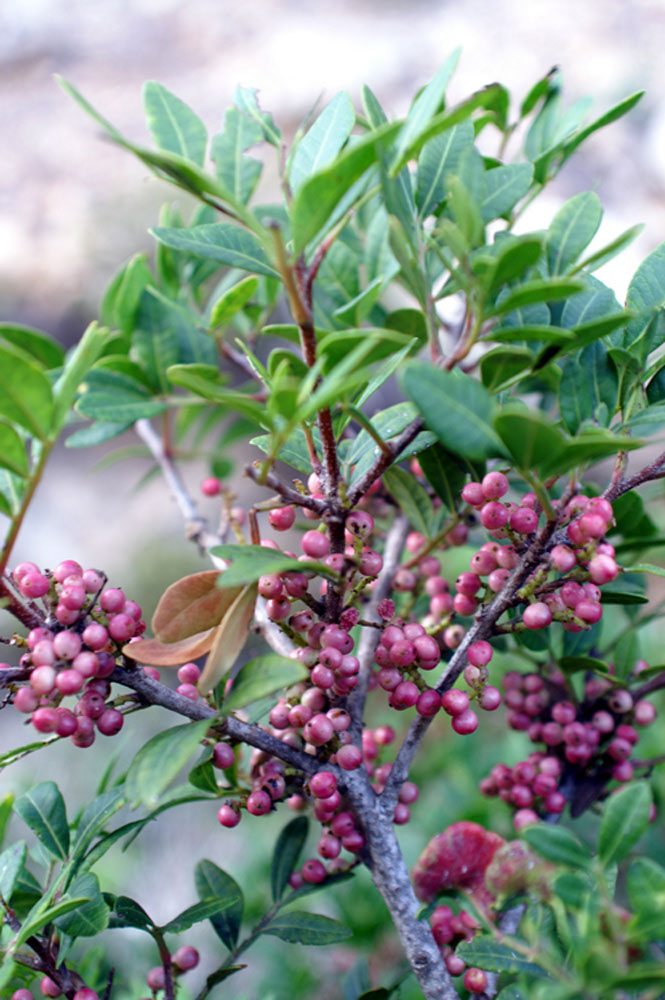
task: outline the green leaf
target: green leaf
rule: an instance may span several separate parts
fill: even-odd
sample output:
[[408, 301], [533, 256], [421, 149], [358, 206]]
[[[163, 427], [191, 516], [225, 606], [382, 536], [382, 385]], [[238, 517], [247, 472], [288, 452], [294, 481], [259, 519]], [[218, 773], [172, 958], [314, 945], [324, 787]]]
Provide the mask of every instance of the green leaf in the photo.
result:
[[172, 152], [203, 167], [207, 144], [207, 133], [204, 124], [188, 106], [161, 84], [154, 81], [147, 81], [143, 88], [143, 102], [149, 128], [155, 143], [160, 149]]
[[472, 259], [472, 268], [481, 278], [488, 291], [493, 291], [521, 276], [538, 262], [542, 253], [542, 238], [533, 236], [517, 237], [507, 236], [482, 249]]
[[595, 270], [612, 259], [637, 238], [644, 228], [644, 224], [638, 224], [625, 231], [604, 247], [585, 258], [570, 272], [574, 274], [582, 270], [590, 272]]
[[606, 803], [599, 833], [598, 845], [599, 857], [604, 866], [620, 861], [627, 855], [640, 838], [648, 826], [651, 803], [651, 794], [649, 786], [645, 781], [635, 781], [612, 794]]
[[428, 537], [432, 534], [434, 515], [434, 508], [427, 492], [412, 474], [394, 465], [385, 471], [382, 478], [387, 489], [397, 502], [399, 507], [407, 517], [413, 529]]
[[160, 796], [195, 752], [211, 723], [211, 719], [174, 727], [159, 733], [151, 739], [138, 751], [129, 768], [125, 781], [125, 792], [128, 802], [133, 806], [143, 805], [151, 807], [157, 804]]
[[297, 864], [308, 835], [309, 827], [309, 819], [305, 816], [297, 816], [286, 824], [281, 831], [276, 841], [271, 864], [271, 883], [272, 897], [275, 902], [280, 899]]
[[665, 569], [654, 564], [650, 563], [640, 563], [630, 567], [625, 567], [625, 572], [640, 573], [646, 572], [661, 577], [665, 577]]
[[89, 373], [87, 381], [87, 390], [76, 403], [76, 410], [82, 414], [105, 423], [132, 424], [139, 419], [152, 417], [164, 411], [168, 404], [162, 400], [154, 398], [141, 384], [121, 373], [103, 368], [98, 368]]
[[152, 920], [140, 904], [131, 898], [124, 896], [118, 896], [113, 899], [113, 907], [109, 922], [109, 928], [125, 928], [129, 927], [142, 930], [149, 931], [154, 925]]
[[189, 929], [196, 924], [213, 917], [230, 907], [235, 905], [235, 901], [230, 898], [211, 897], [203, 899], [187, 908], [166, 924], [160, 927], [161, 933], [181, 933]]
[[567, 142], [564, 147], [565, 159], [569, 157], [576, 148], [592, 134], [596, 131], [605, 126], [612, 123], [624, 115], [634, 107], [643, 96], [644, 91], [639, 91], [620, 102], [580, 131], [573, 135], [572, 139]]
[[519, 380], [521, 376], [529, 373], [533, 365], [534, 359], [533, 353], [529, 348], [516, 346], [511, 348], [499, 347], [486, 352], [480, 360], [480, 368], [482, 384], [490, 392], [496, 394]]
[[469, 465], [462, 462], [458, 456], [448, 451], [441, 445], [437, 443], [425, 449], [418, 454], [418, 460], [426, 478], [446, 508], [451, 512], [455, 510], [459, 501], [459, 496], [466, 481]]
[[626, 436], [614, 434], [601, 428], [595, 428], [581, 432], [573, 439], [566, 441], [563, 451], [543, 466], [543, 474], [547, 476], [555, 474], [560, 474], [580, 465], [599, 461], [603, 458], [616, 455], [620, 450], [631, 450], [642, 447], [643, 442]]
[[251, 147], [263, 140], [263, 130], [260, 123], [250, 118], [233, 107], [225, 111], [223, 131], [212, 139], [211, 155], [216, 164], [217, 175], [225, 188], [232, 193], [237, 200], [244, 204], [249, 200], [260, 177], [262, 166], [259, 161], [243, 154]]
[[49, 369], [59, 368], [63, 364], [64, 358], [64, 352], [61, 346], [50, 337], [41, 331], [24, 325], [7, 322], [0, 322], [0, 338], [30, 354], [35, 360]]
[[420, 411], [427, 425], [437, 436], [442, 445], [450, 451], [473, 461], [481, 461], [490, 456], [505, 456], [506, 451], [491, 425], [491, 418], [493, 406], [491, 398], [483, 386], [469, 376], [458, 371], [448, 372], [436, 369], [423, 362], [411, 362], [403, 372], [401, 381], [404, 390]]
[[227, 587], [234, 587], [255, 582], [263, 575], [287, 572], [304, 572], [311, 571], [333, 581], [339, 580], [338, 575], [322, 563], [310, 560], [301, 562], [278, 551], [252, 545], [225, 545], [210, 549], [211, 554], [226, 560], [232, 560], [232, 564], [219, 576], [218, 586]]
[[663, 919], [663, 912], [665, 908], [665, 869], [651, 858], [637, 858], [630, 865], [628, 870], [626, 886], [632, 909], [638, 914], [656, 912], [661, 923]]
[[586, 868], [591, 864], [592, 856], [588, 848], [566, 828], [539, 822], [523, 829], [520, 834], [534, 850], [543, 857], [558, 864], [564, 864], [574, 868]]
[[285, 913], [280, 913], [264, 928], [264, 933], [276, 936], [282, 940], [291, 943], [300, 943], [308, 945], [324, 945], [338, 943], [351, 937], [353, 932], [338, 921], [325, 916], [301, 911], [292, 911]]
[[390, 173], [394, 177], [412, 160], [416, 158], [426, 143], [433, 138], [470, 117], [477, 108], [487, 106], [495, 97], [500, 89], [500, 85], [492, 84], [474, 93], [467, 99], [449, 109], [430, 117], [414, 138], [395, 160], [391, 166]]
[[225, 328], [234, 316], [255, 294], [259, 285], [259, 278], [252, 276], [248, 276], [224, 292], [212, 307], [210, 315], [210, 326], [213, 330]]
[[299, 254], [323, 227], [344, 195], [376, 160], [382, 147], [388, 145], [400, 128], [400, 123], [387, 123], [356, 142], [343, 152], [327, 167], [306, 180], [299, 189], [294, 199], [291, 214], [292, 233], [295, 255]]
[[533, 164], [511, 164], [497, 167], [486, 172], [485, 177], [485, 194], [480, 204], [480, 209], [483, 222], [487, 223], [494, 219], [499, 218], [507, 214], [515, 205], [529, 191], [533, 177]]
[[565, 656], [558, 660], [558, 664], [563, 671], [568, 674], [589, 670], [607, 675], [609, 675], [608, 666], [604, 661], [590, 656], [581, 655], [577, 656]]
[[235, 711], [276, 691], [306, 679], [308, 672], [301, 664], [294, 660], [275, 654], [269, 654], [255, 658], [245, 664], [234, 678], [230, 693], [225, 700], [223, 708], [225, 713]]
[[64, 442], [66, 448], [82, 448], [93, 447], [116, 437], [128, 430], [132, 427], [132, 423], [111, 423], [98, 421], [84, 427], [71, 434]]
[[24, 478], [29, 475], [29, 466], [24, 442], [13, 426], [0, 420], [0, 466], [9, 470]]
[[556, 458], [562, 451], [565, 445], [565, 439], [559, 430], [541, 416], [523, 409], [505, 407], [494, 420], [494, 427], [519, 468], [523, 470], [538, 469]]
[[552, 275], [564, 274], [577, 259], [596, 234], [602, 218], [602, 208], [600, 200], [595, 192], [590, 191], [579, 194], [568, 200], [556, 214], [549, 229], [546, 246], [549, 270]]
[[27, 846], [25, 841], [20, 841], [13, 844], [0, 855], [0, 895], [9, 903], [21, 871], [24, 866], [27, 854]]
[[106, 326], [120, 330], [124, 335], [129, 335], [132, 331], [137, 307], [142, 291], [155, 280], [147, 263], [147, 254], [141, 253], [133, 256], [113, 278], [104, 295], [101, 306], [101, 320]]
[[230, 267], [235, 267], [258, 274], [279, 278], [279, 273], [272, 265], [260, 240], [253, 234], [235, 225], [227, 223], [215, 223], [196, 226], [188, 229], [157, 227], [150, 230], [157, 240], [167, 246], [206, 259], [214, 260]]
[[51, 428], [53, 413], [53, 403], [50, 382], [40, 367], [21, 358], [10, 349], [0, 345], [0, 413], [27, 430], [41, 440], [46, 439]]
[[559, 327], [530, 325], [524, 326], [498, 327], [491, 330], [486, 335], [486, 339], [501, 343], [542, 341], [559, 345], [573, 344], [574, 336], [572, 332]]
[[270, 418], [264, 405], [253, 400], [243, 393], [225, 389], [219, 370], [208, 365], [191, 364], [193, 365], [173, 365], [167, 371], [168, 379], [174, 384], [182, 387], [231, 411], [235, 411], [260, 425], [270, 426]]
[[490, 309], [485, 316], [504, 315], [524, 306], [537, 303], [547, 303], [567, 298], [584, 289], [583, 283], [577, 279], [563, 278], [553, 278], [549, 279], [533, 279], [522, 284], [511, 290]]
[[580, 355], [569, 357], [563, 366], [559, 387], [559, 402], [561, 414], [569, 431], [574, 434], [583, 421], [594, 419], [598, 405], [604, 402], [611, 418], [616, 407], [618, 388], [618, 380], [615, 367], [609, 357], [604, 344], [594, 343], [585, 348]]
[[110, 818], [118, 812], [125, 804], [124, 789], [117, 787], [104, 792], [87, 805], [78, 823], [73, 848], [73, 857], [80, 856], [86, 849], [93, 837], [102, 832], [104, 827]]
[[215, 931], [224, 944], [231, 950], [236, 946], [242, 920], [244, 903], [242, 891], [234, 879], [214, 863], [205, 858], [197, 863], [195, 870], [195, 883], [197, 892], [200, 898], [216, 898], [225, 903], [224, 908], [210, 917], [211, 923]]
[[[637, 315], [627, 326], [624, 336], [623, 347], [627, 348], [636, 356], [644, 361], [649, 353], [663, 341], [662, 334], [655, 336], [651, 324], [655, 312], [662, 309], [665, 304], [665, 243], [661, 243], [641, 264], [630, 281], [625, 305]], [[656, 330], [663, 326], [662, 315], [659, 324], [655, 324]]]
[[110, 913], [110, 909], [99, 891], [99, 883], [96, 875], [87, 872], [78, 876], [71, 884], [68, 891], [68, 897], [87, 897], [88, 901], [54, 920], [54, 924], [61, 932], [74, 938], [85, 937], [93, 937], [105, 930], [108, 925]]
[[462, 153], [473, 144], [474, 135], [473, 124], [469, 121], [464, 121], [430, 140], [423, 148], [418, 161], [417, 182], [415, 196], [420, 218], [424, 219], [434, 211], [446, 196], [448, 188], [448, 176], [457, 172]]
[[281, 132], [276, 126], [270, 114], [261, 110], [258, 103], [256, 89], [237, 87], [234, 94], [234, 102], [237, 108], [248, 118], [258, 124], [261, 129], [264, 139], [274, 146], [279, 147], [281, 142]]
[[450, 54], [429, 83], [423, 88], [413, 102], [397, 140], [397, 153], [402, 154], [418, 140], [442, 104], [447, 86], [455, 69], [462, 49], [457, 48]]
[[[346, 459], [346, 470], [345, 474], [351, 486], [361, 478], [377, 459], [380, 450], [376, 442], [366, 430], [361, 430], [353, 442]], [[397, 404], [375, 414], [371, 418], [372, 425], [381, 438], [387, 442], [398, 436], [417, 417], [417, 409], [411, 402]]]
[[301, 140], [297, 144], [293, 155], [289, 173], [290, 184], [294, 194], [309, 177], [328, 166], [335, 158], [346, 142], [355, 123], [355, 111], [349, 95], [345, 92], [340, 92], [330, 102], [316, 119]]
[[522, 974], [548, 978], [548, 974], [541, 966], [529, 961], [506, 945], [502, 944], [487, 936], [475, 936], [472, 941], [463, 941], [456, 947], [456, 954], [465, 961], [468, 965], [480, 968], [488, 972]]
[[19, 815], [35, 834], [42, 845], [52, 854], [62, 860], [66, 860], [69, 849], [69, 831], [64, 800], [56, 784], [50, 780], [35, 786], [18, 799], [14, 805], [14, 811]]

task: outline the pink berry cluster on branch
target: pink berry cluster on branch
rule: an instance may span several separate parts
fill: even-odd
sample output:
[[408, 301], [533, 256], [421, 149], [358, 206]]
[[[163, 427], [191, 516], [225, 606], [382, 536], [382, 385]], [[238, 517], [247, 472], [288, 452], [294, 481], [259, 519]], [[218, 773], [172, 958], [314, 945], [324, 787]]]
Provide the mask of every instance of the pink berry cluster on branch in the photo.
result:
[[[13, 704], [21, 712], [30, 715], [32, 724], [38, 732], [70, 737], [75, 746], [83, 748], [91, 746], [97, 732], [107, 736], [115, 735], [123, 726], [124, 714], [110, 698], [112, 674], [122, 645], [145, 630], [141, 606], [125, 596], [121, 589], [106, 587], [106, 575], [94, 569], [83, 569], [78, 562], [68, 559], [58, 564], [53, 571], [41, 572], [35, 563], [25, 562], [16, 565], [11, 575], [11, 582], [44, 624], [30, 629], [20, 661], [21, 672], [27, 683], [13, 686]], [[77, 699], [71, 709], [62, 703], [64, 699], [73, 696]], [[7, 664], [0, 664], [0, 669], [10, 669]]]

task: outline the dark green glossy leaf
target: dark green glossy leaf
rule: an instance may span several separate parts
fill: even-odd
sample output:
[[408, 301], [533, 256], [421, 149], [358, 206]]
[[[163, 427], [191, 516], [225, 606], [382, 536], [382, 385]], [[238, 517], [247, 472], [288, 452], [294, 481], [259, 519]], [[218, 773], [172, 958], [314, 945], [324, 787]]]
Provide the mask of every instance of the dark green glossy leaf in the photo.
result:
[[478, 935], [470, 941], [463, 941], [456, 949], [456, 953], [469, 965], [491, 972], [501, 973], [502, 972], [527, 974], [531, 976], [548, 977], [547, 973], [541, 966], [529, 961], [517, 952], [487, 936]]
[[649, 353], [663, 342], [663, 321], [662, 314], [656, 324], [651, 323], [655, 312], [662, 309], [665, 304], [665, 243], [662, 243], [641, 263], [630, 282], [627, 295], [626, 306], [638, 315], [627, 326], [624, 336], [623, 347], [629, 349], [632, 354], [644, 361]]
[[120, 787], [115, 787], [101, 794], [87, 805], [78, 823], [73, 848], [73, 857], [80, 856], [85, 850], [92, 839], [102, 832], [108, 820], [120, 810], [125, 804], [124, 790]]
[[143, 88], [143, 101], [149, 128], [156, 145], [160, 148], [178, 154], [202, 167], [204, 163], [207, 143], [207, 133], [204, 124], [190, 108], [162, 85], [154, 81], [147, 81]]
[[618, 384], [616, 369], [603, 344], [595, 343], [585, 348], [579, 356], [571, 356], [564, 364], [559, 385], [559, 399], [560, 411], [568, 430], [574, 434], [583, 421], [593, 419], [599, 404], [604, 403], [610, 416], [613, 415], [617, 400]]
[[138, 751], [131, 764], [125, 780], [125, 793], [128, 802], [134, 806], [141, 804], [150, 807], [156, 805], [160, 796], [194, 754], [210, 725], [210, 720], [203, 720], [163, 730], [151, 739]]
[[109, 922], [110, 908], [100, 893], [97, 875], [87, 872], [74, 879], [69, 888], [68, 897], [87, 897], [88, 901], [80, 906], [57, 918], [54, 922], [59, 931], [74, 938], [83, 937], [93, 937], [105, 930]]
[[422, 362], [411, 362], [403, 372], [401, 381], [404, 390], [420, 411], [427, 425], [437, 436], [442, 445], [452, 452], [468, 458], [473, 461], [481, 461], [490, 456], [505, 455], [505, 449], [491, 425], [493, 402], [486, 390], [471, 377], [458, 371], [444, 372]]
[[614, 434], [601, 428], [581, 432], [573, 439], [566, 441], [563, 451], [543, 466], [543, 474], [547, 476], [554, 474], [560, 474], [579, 465], [591, 464], [606, 457], [615, 455], [622, 450], [633, 450], [642, 446], [642, 441], [625, 436]]
[[[109, 928], [124, 928], [131, 927], [137, 929], [148, 931], [154, 926], [152, 920], [140, 904], [131, 898], [124, 896], [111, 898], [113, 906], [109, 921]], [[107, 894], [107, 901], [110, 899]]]
[[224, 712], [234, 711], [286, 687], [293, 685], [307, 678], [308, 672], [299, 662], [276, 654], [268, 654], [256, 658], [245, 664], [234, 678], [231, 690], [224, 702]]
[[418, 456], [418, 460], [426, 478], [448, 510], [452, 512], [456, 509], [461, 491], [466, 481], [468, 469], [465, 463], [456, 455], [437, 443], [421, 451]]
[[62, 860], [66, 860], [69, 849], [69, 831], [64, 800], [56, 784], [50, 780], [37, 785], [18, 799], [14, 805], [14, 811], [19, 815], [35, 834], [42, 845], [52, 854]]
[[530, 372], [534, 362], [534, 353], [526, 347], [499, 347], [491, 350], [484, 354], [480, 360], [481, 382], [490, 393], [497, 393], [518, 381], [521, 376]]
[[614, 793], [606, 802], [599, 833], [598, 846], [600, 860], [605, 866], [622, 860], [636, 844], [648, 826], [652, 798], [649, 786], [645, 781], [635, 781]]
[[187, 908], [166, 924], [160, 927], [161, 932], [177, 934], [187, 930], [198, 923], [211, 918], [232, 907], [236, 906], [236, 901], [230, 897], [212, 897], [203, 899]]
[[472, 266], [475, 273], [481, 276], [488, 291], [493, 291], [523, 275], [526, 271], [537, 263], [542, 253], [542, 241], [540, 237], [527, 236], [519, 238], [510, 236], [494, 243], [488, 248], [482, 248], [474, 258]]
[[592, 671], [604, 674], [609, 673], [607, 664], [602, 660], [589, 656], [580, 655], [578, 656], [564, 656], [557, 662], [561, 668], [565, 673], [570, 674], [582, 671]]
[[20, 874], [24, 866], [27, 854], [27, 846], [25, 841], [18, 841], [5, 850], [0, 856], [0, 894], [5, 901], [10, 901]]
[[224, 908], [210, 917], [213, 928], [224, 944], [230, 949], [235, 948], [242, 920], [244, 903], [242, 891], [234, 879], [210, 860], [204, 859], [197, 863], [195, 870], [195, 881], [197, 893], [202, 898], [216, 898], [225, 903]]
[[592, 860], [592, 855], [588, 848], [566, 828], [539, 822], [523, 829], [520, 834], [534, 850], [543, 857], [558, 864], [564, 864], [574, 868], [587, 868]]
[[398, 467], [394, 466], [385, 471], [382, 478], [387, 489], [397, 502], [400, 509], [407, 517], [413, 529], [428, 537], [432, 534], [434, 515], [434, 510], [432, 502], [424, 488], [412, 474]]
[[564, 448], [566, 442], [561, 432], [543, 417], [523, 409], [511, 409], [506, 407], [495, 418], [494, 425], [497, 432], [520, 469], [540, 469], [544, 464], [556, 459]]
[[273, 267], [260, 240], [252, 233], [228, 223], [213, 223], [185, 229], [158, 227], [150, 230], [157, 240], [167, 246], [200, 257], [217, 261], [222, 264], [270, 277], [279, 277], [277, 270]]
[[271, 868], [271, 886], [273, 901], [279, 900], [288, 884], [289, 879], [295, 868], [307, 838], [309, 827], [309, 819], [304, 816], [297, 816], [286, 824], [281, 831], [277, 839], [273, 854]]
[[568, 200], [556, 214], [550, 226], [546, 245], [549, 270], [552, 275], [562, 274], [568, 271], [591, 241], [599, 228], [602, 217], [602, 206], [596, 192], [588, 191], [579, 194]]
[[339, 922], [328, 917], [303, 911], [291, 911], [278, 914], [265, 928], [264, 933], [276, 936], [282, 940], [291, 943], [300, 943], [308, 945], [324, 945], [338, 943], [352, 936], [352, 931]]
[[[381, 439], [387, 442], [396, 438], [417, 417], [418, 411], [412, 403], [406, 402], [397, 404], [373, 415], [370, 421]], [[377, 458], [380, 450], [378, 445], [367, 431], [361, 430], [353, 442], [346, 459], [347, 473], [350, 478], [350, 485], [354, 484], [373, 465]]]

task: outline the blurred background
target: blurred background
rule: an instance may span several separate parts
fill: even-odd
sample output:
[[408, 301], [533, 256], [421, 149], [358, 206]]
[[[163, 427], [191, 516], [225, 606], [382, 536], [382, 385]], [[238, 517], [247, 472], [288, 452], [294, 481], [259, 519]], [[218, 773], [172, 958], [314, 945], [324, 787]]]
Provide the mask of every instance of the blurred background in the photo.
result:
[[[637, 263], [665, 237], [665, 60], [665, 3], [661, 0], [530, 0], [246, 0], [243, 4], [219, 0], [5, 0], [0, 9], [0, 116], [4, 138], [0, 217], [0, 317], [38, 326], [70, 345], [97, 314], [101, 293], [118, 267], [137, 250], [153, 248], [147, 229], [155, 224], [161, 203], [180, 196], [151, 176], [128, 154], [104, 141], [97, 126], [56, 86], [54, 73], [65, 75], [124, 135], [147, 143], [140, 89], [146, 79], [158, 80], [192, 106], [214, 132], [237, 84], [260, 88], [260, 99], [289, 138], [316, 102], [325, 103], [341, 88], [356, 98], [366, 81], [390, 113], [399, 115], [453, 49], [462, 45], [462, 57], [448, 94], [451, 103], [495, 79], [508, 86], [518, 104], [533, 82], [555, 65], [562, 69], [568, 102], [592, 94], [595, 115], [639, 88], [648, 94], [630, 115], [592, 137], [565, 168], [527, 225], [546, 224], [562, 201], [583, 189], [596, 189], [607, 211], [595, 245], [604, 244], [636, 221], [647, 223], [639, 240], [600, 274], [622, 297]], [[161, 588], [180, 575], [204, 566], [184, 540], [180, 517], [157, 480], [136, 492], [148, 465], [141, 459], [110, 466], [101, 449], [73, 452], [62, 449], [53, 457], [15, 554], [49, 567], [65, 557], [101, 567], [151, 614]], [[235, 871], [257, 916], [266, 900], [270, 845], [288, 815], [244, 822], [236, 833], [220, 830], [210, 806], [197, 806], [144, 834], [134, 855], [111, 854], [105, 874], [113, 891], [131, 890], [162, 921], [194, 901], [192, 871], [195, 860], [204, 855]], [[490, 819], [497, 832], [509, 834], [508, 811], [476, 800], [476, 782], [496, 760], [500, 720], [484, 721], [480, 732], [465, 742], [434, 735], [420, 765], [420, 778], [446, 768], [447, 785], [433, 785], [402, 836], [411, 863], [428, 837], [455, 818]], [[233, 988], [235, 997], [342, 997], [338, 980], [356, 961], [350, 951], [323, 949], [312, 963], [311, 952], [266, 939], [256, 977]], [[3, 789], [19, 791], [36, 778], [65, 777], [75, 802], [84, 800], [112, 751], [120, 750], [120, 771], [149, 732], [173, 723], [157, 709], [139, 732], [81, 753], [66, 744], [16, 765], [2, 775]], [[380, 901], [344, 888], [331, 904], [313, 897], [312, 908], [348, 921], [374, 955], [375, 974], [397, 958]], [[137, 971], [156, 963], [138, 936], [108, 946], [136, 949]], [[0, 750], [23, 738], [17, 720], [3, 712]], [[509, 764], [520, 758], [524, 742], [513, 734], [501, 745]], [[215, 937], [203, 938], [204, 972], [214, 965]], [[260, 854], [259, 871], [244, 849], [249, 838]], [[269, 170], [262, 186], [266, 197], [277, 189]], [[204, 471], [188, 470], [192, 492]], [[248, 487], [234, 482], [242, 502]], [[334, 988], [320, 986], [332, 975]], [[24, 836], [17, 822], [10, 833]]]

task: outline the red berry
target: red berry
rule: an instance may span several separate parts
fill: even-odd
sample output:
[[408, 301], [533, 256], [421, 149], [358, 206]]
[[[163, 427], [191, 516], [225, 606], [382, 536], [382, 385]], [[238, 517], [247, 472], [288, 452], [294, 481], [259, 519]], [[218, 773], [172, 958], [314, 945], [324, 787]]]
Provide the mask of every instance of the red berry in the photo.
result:
[[183, 972], [196, 967], [199, 962], [199, 953], [193, 946], [181, 946], [172, 957], [173, 964]]
[[465, 972], [463, 981], [466, 988], [471, 993], [483, 993], [487, 987], [488, 982], [486, 973], [478, 968], [470, 968]]
[[269, 512], [268, 520], [273, 529], [279, 531], [285, 531], [290, 529], [294, 524], [296, 516], [295, 507], [288, 505], [283, 507], [274, 509]]
[[217, 818], [221, 825], [227, 828], [234, 828], [240, 821], [240, 812], [235, 808], [228, 805], [222, 805], [218, 811]]
[[441, 706], [448, 714], [454, 717], [459, 716], [469, 708], [469, 697], [467, 693], [459, 689], [451, 688], [442, 695], [441, 700]]
[[509, 484], [507, 477], [502, 473], [495, 471], [491, 471], [486, 474], [483, 479], [481, 485], [483, 495], [486, 500], [497, 500], [508, 492]]
[[324, 865], [318, 859], [314, 858], [305, 862], [301, 870], [302, 878], [307, 882], [313, 884], [319, 884], [325, 880], [327, 873]]
[[62, 992], [60, 988], [53, 980], [46, 976], [40, 980], [40, 989], [43, 995], [49, 997], [57, 997], [61, 996]]
[[301, 547], [304, 554], [310, 558], [315, 559], [322, 559], [327, 555], [330, 549], [330, 541], [327, 535], [315, 530], [310, 530], [303, 535], [301, 541]]
[[200, 485], [200, 490], [203, 495], [209, 497], [219, 495], [221, 491], [221, 481], [216, 477], [209, 476], [205, 478]]
[[471, 734], [477, 729], [478, 723], [478, 717], [472, 709], [466, 709], [466, 710], [452, 718], [451, 724], [454, 731], [460, 735], [467, 735]]

